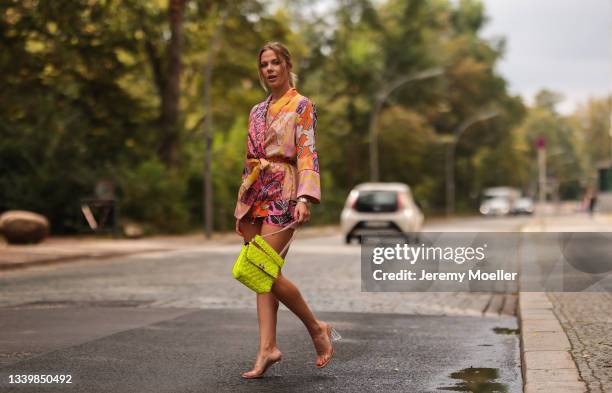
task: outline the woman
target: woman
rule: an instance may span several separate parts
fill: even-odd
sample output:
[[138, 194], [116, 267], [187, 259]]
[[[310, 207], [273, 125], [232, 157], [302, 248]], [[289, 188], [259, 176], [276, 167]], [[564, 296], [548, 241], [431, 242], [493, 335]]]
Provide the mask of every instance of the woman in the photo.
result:
[[[266, 100], [254, 106], [250, 113], [247, 143], [247, 155], [235, 212], [237, 233], [249, 241], [257, 234], [261, 234], [276, 251], [281, 253], [291, 238], [295, 225], [306, 223], [310, 217], [310, 203], [320, 203], [320, 184], [317, 154], [314, 145], [316, 118], [315, 106], [310, 100], [297, 92], [290, 53], [281, 43], [272, 42], [263, 46], [258, 57], [259, 79], [265, 90], [271, 93]], [[270, 293], [257, 294], [257, 307], [259, 327], [259, 348], [253, 368], [241, 376], [248, 379], [262, 377], [270, 365], [281, 361], [282, 355], [276, 344], [276, 328], [279, 300], [302, 320], [311, 337], [317, 354], [316, 366], [321, 368], [327, 365], [333, 356], [332, 329], [329, 324], [316, 319], [295, 285], [280, 273], [273, 285]]]

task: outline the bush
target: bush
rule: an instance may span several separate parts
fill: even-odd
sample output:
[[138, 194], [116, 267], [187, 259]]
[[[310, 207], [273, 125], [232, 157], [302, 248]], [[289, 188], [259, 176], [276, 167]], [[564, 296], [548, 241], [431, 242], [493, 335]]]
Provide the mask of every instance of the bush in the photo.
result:
[[177, 171], [169, 170], [155, 158], [142, 163], [134, 169], [126, 169], [121, 177], [121, 190], [120, 207], [121, 217], [149, 224], [153, 230], [168, 232], [183, 232], [189, 229], [189, 218], [187, 205], [185, 200], [186, 192], [186, 179]]

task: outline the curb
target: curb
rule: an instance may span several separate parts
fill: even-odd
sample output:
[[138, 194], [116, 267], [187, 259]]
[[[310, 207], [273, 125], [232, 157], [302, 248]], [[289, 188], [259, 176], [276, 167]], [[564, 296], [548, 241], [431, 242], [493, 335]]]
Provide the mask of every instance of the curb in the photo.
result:
[[151, 252], [169, 251], [172, 249], [160, 248], [155, 249], [150, 249], [130, 251], [118, 251], [90, 253], [75, 254], [69, 255], [61, 255], [36, 259], [25, 262], [6, 262], [0, 263], [0, 273], [19, 270], [32, 267], [37, 267], [73, 261], [80, 260], [97, 260], [111, 258], [115, 257], [132, 255]]
[[586, 384], [581, 379], [576, 365], [570, 352], [571, 346], [567, 336], [553, 311], [553, 306], [545, 292], [519, 292], [518, 314], [520, 329], [521, 362], [525, 393], [542, 393], [546, 392], [565, 393], [582, 393], [587, 392]]

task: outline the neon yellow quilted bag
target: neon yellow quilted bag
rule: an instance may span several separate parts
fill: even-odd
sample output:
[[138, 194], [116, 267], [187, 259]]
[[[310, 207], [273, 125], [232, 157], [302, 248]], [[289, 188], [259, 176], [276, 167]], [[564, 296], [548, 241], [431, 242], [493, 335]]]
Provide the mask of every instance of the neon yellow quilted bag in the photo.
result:
[[[272, 284], [277, 277], [284, 263], [284, 259], [267, 243], [261, 235], [256, 235], [252, 240], [244, 245], [233, 267], [232, 272], [232, 276], [249, 288], [257, 293], [266, 293], [271, 291]], [[285, 251], [291, 241], [291, 238], [281, 253]], [[277, 233], [281, 231], [277, 231], [269, 234]], [[287, 227], [280, 230], [287, 229]]]

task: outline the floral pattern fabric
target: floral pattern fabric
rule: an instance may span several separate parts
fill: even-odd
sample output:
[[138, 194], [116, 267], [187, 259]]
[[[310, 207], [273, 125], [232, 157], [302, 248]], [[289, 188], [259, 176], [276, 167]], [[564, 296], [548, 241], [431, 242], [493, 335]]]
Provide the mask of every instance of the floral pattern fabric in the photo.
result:
[[264, 101], [254, 106], [250, 113], [247, 140], [247, 151], [240, 189], [234, 215], [238, 220], [249, 213], [251, 218], [264, 217], [264, 222], [272, 225], [285, 226], [292, 221], [297, 198], [301, 196], [308, 196], [318, 203], [320, 202], [320, 181], [318, 157], [315, 147], [316, 109], [311, 100], [299, 94], [296, 89], [292, 88], [273, 104], [270, 96]]

